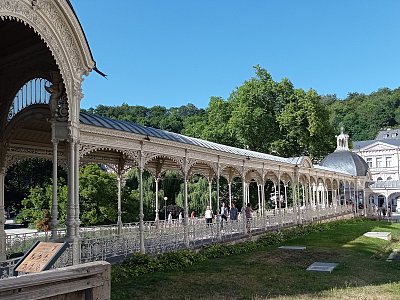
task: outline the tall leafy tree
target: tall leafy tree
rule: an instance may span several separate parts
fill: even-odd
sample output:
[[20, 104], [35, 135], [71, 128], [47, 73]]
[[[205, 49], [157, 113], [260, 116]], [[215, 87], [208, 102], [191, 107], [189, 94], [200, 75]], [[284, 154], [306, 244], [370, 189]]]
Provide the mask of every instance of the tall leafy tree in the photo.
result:
[[239, 146], [256, 151], [265, 152], [269, 152], [271, 144], [277, 137], [278, 132], [278, 125], [276, 121], [276, 109], [280, 106], [276, 102], [280, 101], [277, 96], [277, 84], [273, 81], [271, 76], [266, 70], [256, 65], [255, 70], [257, 75], [246, 82], [241, 86], [236, 89], [230, 96], [228, 100], [232, 108], [232, 115], [229, 121], [229, 128], [233, 133], [237, 141]]
[[277, 116], [277, 120], [279, 124], [281, 133], [280, 137], [274, 144], [280, 153], [284, 153], [288, 156], [308, 155], [313, 159], [317, 161], [333, 150], [335, 142], [334, 133], [333, 129], [327, 117], [328, 113], [327, 107], [322, 101], [321, 97], [313, 90], [306, 92], [299, 88], [290, 99], [290, 100]]

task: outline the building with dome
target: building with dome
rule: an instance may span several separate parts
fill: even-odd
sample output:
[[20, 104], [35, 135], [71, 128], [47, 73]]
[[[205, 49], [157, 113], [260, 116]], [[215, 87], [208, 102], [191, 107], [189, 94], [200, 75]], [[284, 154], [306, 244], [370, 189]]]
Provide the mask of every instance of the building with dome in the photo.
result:
[[361, 209], [368, 206], [363, 199], [369, 199], [369, 191], [368, 187], [370, 184], [371, 176], [367, 162], [360, 156], [356, 153], [351, 151], [349, 147], [349, 135], [343, 132], [343, 128], [341, 128], [341, 133], [337, 137], [337, 147], [335, 151], [327, 156], [321, 161], [320, 166], [346, 173], [353, 176], [358, 179], [353, 183], [344, 184], [342, 188], [344, 192], [339, 200], [341, 203], [346, 202], [357, 203], [357, 209]]
[[400, 178], [399, 174], [400, 166], [400, 158], [399, 154], [400, 146], [400, 129], [388, 129], [379, 131], [374, 140], [358, 141], [353, 141], [353, 150], [354, 154], [357, 154], [365, 160], [369, 168], [373, 183], [369, 186], [371, 200], [376, 206], [391, 207], [392, 211], [400, 211]]

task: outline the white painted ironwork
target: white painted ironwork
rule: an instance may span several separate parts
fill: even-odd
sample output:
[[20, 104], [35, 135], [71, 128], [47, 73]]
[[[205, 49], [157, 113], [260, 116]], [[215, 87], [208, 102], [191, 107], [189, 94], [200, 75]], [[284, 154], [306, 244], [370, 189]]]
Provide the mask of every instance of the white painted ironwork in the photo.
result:
[[[202, 217], [191, 220], [186, 227], [178, 220], [170, 222], [162, 220], [143, 223], [144, 233], [144, 244], [145, 252], [151, 254], [160, 254], [186, 248], [195, 248], [221, 241], [230, 241], [239, 239], [251, 234], [258, 234], [273, 230], [297, 225], [298, 217], [297, 213], [301, 215], [300, 219], [306, 224], [351, 213], [353, 208], [349, 205], [321, 209], [321, 211], [304, 209], [296, 212], [292, 209], [282, 210], [283, 214], [279, 214], [274, 210], [269, 210], [263, 215], [254, 212], [253, 217], [247, 225], [247, 233], [241, 217], [238, 221], [223, 221], [222, 226], [215, 221], [208, 225]], [[86, 227], [80, 228], [80, 263], [102, 260], [115, 261], [122, 260], [133, 253], [141, 251], [140, 238], [140, 228], [139, 223], [125, 223], [119, 235], [117, 225]], [[38, 240], [45, 241], [49, 240], [51, 236], [50, 232], [38, 232], [27, 234], [16, 234], [7, 236], [7, 255], [26, 251]], [[57, 267], [73, 265], [73, 248], [71, 243], [66, 251], [59, 259], [56, 264]], [[9, 277], [12, 273], [13, 263], [6, 260], [0, 268], [3, 277]], [[63, 238], [66, 233], [65, 229], [58, 231], [58, 237]], [[185, 227], [187, 231], [189, 245], [186, 245], [185, 236]]]
[[20, 89], [15, 96], [13, 101], [10, 107], [9, 112], [7, 117], [7, 121], [10, 122], [14, 116], [24, 109], [32, 105], [39, 104], [48, 104], [50, 99], [51, 94], [47, 92], [45, 88], [51, 84], [47, 79], [41, 78], [34, 78], [23, 85]]

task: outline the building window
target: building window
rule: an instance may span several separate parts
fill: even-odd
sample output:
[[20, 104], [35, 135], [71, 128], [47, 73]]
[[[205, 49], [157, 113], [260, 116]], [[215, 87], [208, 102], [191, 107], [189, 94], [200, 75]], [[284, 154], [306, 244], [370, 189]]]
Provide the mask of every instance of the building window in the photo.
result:
[[376, 167], [378, 168], [382, 167], [382, 157], [377, 157], [376, 160]]
[[391, 179], [393, 178], [389, 176], [387, 179], [387, 181], [393, 180]]
[[367, 162], [369, 168], [372, 168], [372, 158], [366, 158], [366, 162]]
[[379, 177], [378, 176], [377, 181], [382, 181], [382, 179], [383, 178]]
[[386, 157], [386, 167], [391, 167], [391, 157]]

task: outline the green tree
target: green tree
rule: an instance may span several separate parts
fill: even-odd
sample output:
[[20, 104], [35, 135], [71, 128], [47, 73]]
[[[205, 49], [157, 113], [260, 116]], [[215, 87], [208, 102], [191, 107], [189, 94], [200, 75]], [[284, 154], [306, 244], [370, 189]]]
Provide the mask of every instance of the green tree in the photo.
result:
[[[191, 211], [195, 211], [196, 215], [200, 215], [204, 213], [205, 209], [209, 202], [208, 186], [209, 186], [207, 179], [203, 177], [195, 175], [190, 180], [188, 186], [188, 205], [189, 215]], [[181, 207], [184, 207], [184, 192], [183, 194], [184, 188], [183, 184], [182, 182], [180, 191], [177, 196], [176, 200], [176, 204]]]
[[[22, 200], [22, 208], [17, 217], [17, 221], [23, 223], [29, 223], [31, 227], [35, 227], [39, 230], [49, 230], [49, 223], [51, 216], [52, 194], [53, 187], [50, 181], [45, 187], [35, 186], [31, 188], [28, 196]], [[58, 219], [62, 227], [65, 222], [66, 218], [67, 191], [67, 187], [63, 178], [58, 179]]]
[[117, 183], [115, 174], [109, 173], [101, 169], [98, 165], [91, 164], [80, 168], [80, 208], [81, 214], [80, 218], [83, 225], [91, 225], [115, 223], [117, 218]]
[[269, 152], [271, 144], [276, 138], [278, 133], [278, 128], [276, 120], [276, 112], [275, 110], [277, 98], [276, 89], [276, 84], [268, 72], [256, 65], [256, 77], [252, 78], [236, 89], [230, 96], [228, 100], [232, 108], [232, 115], [229, 121], [228, 125], [234, 136], [237, 141], [237, 146], [250, 149], [256, 151], [265, 152]]
[[320, 96], [313, 90], [305, 92], [301, 89], [295, 91], [295, 97], [290, 97], [291, 101], [279, 112], [277, 119], [280, 129], [280, 138], [273, 143], [279, 153], [283, 153], [287, 156], [292, 156], [307, 155], [317, 161], [333, 151], [335, 142], [333, 129], [329, 122], [328, 115], [328, 111], [326, 106], [322, 101]]

